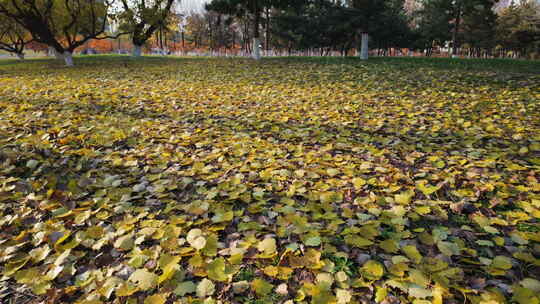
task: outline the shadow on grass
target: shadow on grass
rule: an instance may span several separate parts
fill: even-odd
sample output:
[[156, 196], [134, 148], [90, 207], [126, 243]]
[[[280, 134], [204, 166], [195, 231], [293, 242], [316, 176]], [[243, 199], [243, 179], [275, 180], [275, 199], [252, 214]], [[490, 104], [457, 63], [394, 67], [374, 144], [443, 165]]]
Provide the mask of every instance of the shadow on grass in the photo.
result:
[[540, 75], [540, 61], [513, 59], [473, 59], [459, 58], [461, 59], [447, 58], [413, 57], [373, 57], [366, 61], [361, 60], [357, 57], [275, 57], [264, 59], [270, 61], [277, 60], [281, 60], [289, 62], [305, 62], [323, 64], [341, 64], [364, 65], [391, 65], [396, 68], [405, 69], [429, 68], [445, 70], [486, 71], [525, 73], [537, 74]]
[[[356, 57], [296, 57], [268, 57], [261, 60], [258, 64], [274, 64], [278, 62], [285, 63], [310, 63], [324, 65], [361, 65], [388, 66], [392, 68], [403, 70], [416, 70], [420, 68], [428, 68], [436, 70], [448, 70], [506, 72], [517, 73], [523, 73], [540, 75], [540, 61], [509, 59], [465, 59], [414, 57], [373, 57], [366, 61], [361, 60]], [[203, 56], [197, 57], [157, 56], [144, 56], [134, 59], [128, 55], [89, 55], [75, 56], [75, 66], [85, 66], [94, 64], [113, 63], [124, 63], [167, 64], [171, 62], [188, 62], [195, 61], [199, 62], [204, 60], [215, 61], [225, 60], [252, 63], [257, 63], [250, 59], [243, 57], [213, 57]], [[16, 59], [0, 59], [0, 66], [12, 66], [36, 65], [45, 64], [56, 67], [63, 67], [63, 62], [51, 58], [45, 57], [43, 58], [29, 58], [23, 61]]]

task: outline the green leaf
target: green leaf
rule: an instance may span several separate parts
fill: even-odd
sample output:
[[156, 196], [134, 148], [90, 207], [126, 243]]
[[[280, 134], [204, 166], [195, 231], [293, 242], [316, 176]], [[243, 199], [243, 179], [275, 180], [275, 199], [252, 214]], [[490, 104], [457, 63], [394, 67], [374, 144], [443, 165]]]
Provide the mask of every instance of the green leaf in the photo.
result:
[[495, 268], [504, 270], [508, 270], [512, 268], [512, 260], [509, 258], [505, 256], [496, 256], [493, 260], [491, 264], [491, 266]]
[[383, 276], [384, 272], [384, 268], [382, 264], [374, 260], [369, 260], [362, 266], [361, 271], [363, 277], [367, 279], [372, 281], [380, 279]]
[[412, 285], [414, 286], [409, 287], [408, 292], [410, 296], [415, 298], [424, 299], [432, 296], [432, 292], [429, 289], [418, 286]]
[[335, 203], [343, 201], [343, 196], [341, 193], [329, 191], [328, 192], [324, 192], [320, 194], [320, 200], [321, 202], [326, 204], [331, 203]]
[[208, 275], [209, 278], [213, 280], [220, 281], [226, 281], [228, 277], [225, 273], [225, 259], [221, 257], [220, 257], [211, 262], [211, 263], [207, 264], [206, 268]]
[[33, 159], [29, 160], [28, 160], [26, 164], [26, 168], [27, 167], [31, 169], [35, 169], [38, 166], [39, 162]]
[[219, 223], [231, 221], [232, 220], [234, 216], [234, 212], [233, 211], [230, 211], [226, 212], [221, 212], [217, 213], [213, 216], [211, 220], [215, 223]]
[[252, 288], [255, 293], [260, 296], [265, 296], [271, 293], [273, 288], [273, 285], [262, 279], [256, 278], [252, 283]]
[[304, 242], [305, 245], [308, 246], [320, 246], [321, 242], [321, 240], [320, 236], [310, 236], [312, 237], [308, 237]]
[[33, 267], [28, 269], [20, 270], [16, 272], [14, 277], [17, 282], [17, 283], [24, 284], [29, 284], [33, 283], [36, 279], [36, 278], [40, 276], [40, 272], [38, 268], [37, 267]]
[[399, 250], [399, 243], [396, 241], [391, 239], [387, 239], [379, 243], [379, 247], [385, 251], [387, 253], [397, 253]]
[[133, 248], [135, 244], [133, 237], [134, 236], [130, 234], [119, 237], [114, 244], [115, 248], [122, 249], [120, 250], [127, 251]]
[[526, 278], [521, 281], [520, 280], [520, 285], [527, 289], [531, 290], [535, 293], [540, 293], [540, 281], [532, 278]]
[[206, 238], [206, 243], [204, 247], [201, 251], [205, 256], [207, 256], [212, 257], [217, 255], [218, 244], [218, 240], [216, 236], [212, 234]]
[[415, 269], [411, 269], [409, 272], [409, 280], [413, 283], [422, 287], [426, 288], [430, 284], [430, 280], [422, 271]]
[[454, 243], [451, 242], [439, 241], [437, 244], [438, 249], [445, 255], [449, 257], [453, 256], [454, 255], [458, 255], [460, 254], [460, 250], [458, 245]]
[[3, 274], [6, 276], [11, 276], [21, 268], [25, 266], [25, 265], [30, 259], [30, 255], [19, 260], [13, 261], [9, 263], [5, 264], [4, 268], [3, 269]]
[[373, 242], [369, 240], [356, 235], [348, 235], [344, 238], [346, 243], [352, 246], [360, 248], [367, 247], [373, 244]]
[[422, 256], [416, 247], [411, 245], [408, 245], [403, 247], [402, 246], [402, 250], [408, 258], [412, 260], [415, 264], [419, 264], [421, 262], [422, 258]]
[[534, 293], [532, 290], [520, 287], [517, 287], [513, 289], [513, 291], [512, 302], [516, 302], [520, 304], [536, 304], [540, 303], [540, 301], [537, 296], [536, 298]]
[[192, 281], [186, 281], [179, 284], [178, 284], [174, 291], [175, 294], [182, 297], [188, 294], [196, 292], [197, 288], [197, 284], [196, 286]]

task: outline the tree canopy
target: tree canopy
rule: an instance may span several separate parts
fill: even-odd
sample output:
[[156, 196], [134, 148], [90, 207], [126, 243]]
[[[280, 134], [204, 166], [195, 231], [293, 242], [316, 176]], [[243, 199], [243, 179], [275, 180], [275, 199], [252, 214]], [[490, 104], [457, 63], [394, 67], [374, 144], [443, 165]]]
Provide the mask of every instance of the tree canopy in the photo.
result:
[[54, 48], [59, 53], [65, 55], [67, 65], [72, 65], [71, 54], [78, 47], [92, 39], [100, 39], [106, 32], [112, 2], [108, 0], [70, 0], [66, 1], [56, 0], [0, 0], [0, 14], [5, 18], [7, 17], [29, 32], [34, 40]]
[[[455, 56], [488, 57], [513, 55], [534, 57], [539, 55], [539, 4], [533, 0], [514, 1], [482, 0], [355, 0], [346, 1], [326, 0], [213, 0], [207, 3], [204, 12], [178, 12], [180, 0], [90, 0], [0, 0], [0, 17], [5, 19], [3, 30], [4, 42], [8, 36], [11, 43], [4, 44], [4, 49], [20, 54], [29, 40], [46, 45], [60, 54], [70, 54], [92, 40], [118, 37], [129, 34], [133, 56], [138, 57], [144, 49], [155, 43], [162, 52], [169, 49], [164, 40], [174, 44], [182, 41], [182, 49], [186, 48], [185, 41], [192, 47], [213, 51], [227, 49], [234, 53], [238, 50], [260, 60], [262, 50], [269, 54], [299, 51], [322, 55], [334, 54], [351, 55], [351, 50], [361, 50], [360, 42], [373, 53], [384, 55], [389, 50], [409, 49], [408, 53], [421, 52], [430, 57], [434, 51]], [[29, 39], [17, 39], [16, 48], [12, 41], [23, 30]]]

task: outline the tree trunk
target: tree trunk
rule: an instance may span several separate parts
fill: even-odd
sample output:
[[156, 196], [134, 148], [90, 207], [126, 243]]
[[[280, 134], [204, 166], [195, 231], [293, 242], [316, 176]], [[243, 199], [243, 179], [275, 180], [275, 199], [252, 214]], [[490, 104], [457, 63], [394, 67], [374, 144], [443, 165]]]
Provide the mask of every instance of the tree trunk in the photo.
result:
[[72, 55], [72, 53], [68, 51], [65, 51], [64, 54], [64, 60], [67, 67], [71, 67], [74, 66]]
[[367, 60], [368, 58], [368, 42], [369, 38], [368, 33], [363, 32], [361, 35], [361, 44], [360, 59], [363, 60]]
[[160, 27], [160, 46], [162, 53], [165, 53], [164, 40], [164, 34], [163, 27]]
[[268, 7], [266, 9], [266, 27], [265, 40], [265, 44], [266, 56], [268, 56], [270, 48], [270, 11]]
[[452, 42], [453, 46], [452, 53], [452, 58], [456, 58], [459, 56], [457, 55], [458, 49], [458, 36], [459, 28], [461, 20], [461, 3], [459, 0], [457, 4], [458, 5], [457, 10], [455, 24], [453, 34]]
[[16, 54], [17, 56], [20, 60], [24, 60], [25, 58], [25, 57], [24, 53], [18, 53]]
[[260, 38], [260, 12], [258, 4], [258, 0], [254, 0], [253, 2], [254, 6], [253, 8], [254, 16], [254, 21], [253, 26], [254, 36], [253, 43], [252, 58], [256, 60], [260, 60], [261, 59]]
[[132, 53], [132, 57], [137, 58], [141, 57], [142, 51], [142, 46], [140, 45], [135, 45], [134, 43]]
[[234, 51], [235, 47], [235, 32], [233, 29], [232, 33], [231, 50]]
[[185, 50], [185, 34], [183, 30], [181, 34], [182, 44], [182, 50], [185, 56], [186, 53]]
[[53, 47], [49, 46], [48, 49], [49, 55], [55, 54], [54, 55], [57, 60], [62, 60], [64, 59], [63, 54], [58, 51]]
[[252, 58], [256, 60], [260, 60], [261, 59], [261, 55], [260, 40], [259, 38], [253, 38], [253, 49]]

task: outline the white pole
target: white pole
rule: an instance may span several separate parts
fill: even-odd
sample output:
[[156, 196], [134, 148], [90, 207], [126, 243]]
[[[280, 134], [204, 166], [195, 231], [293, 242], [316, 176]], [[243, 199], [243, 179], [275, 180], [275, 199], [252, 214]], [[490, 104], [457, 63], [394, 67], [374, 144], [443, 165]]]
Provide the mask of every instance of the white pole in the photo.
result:
[[142, 53], [142, 46], [138, 45], [133, 45], [132, 56], [135, 57], [140, 57]]
[[260, 42], [259, 38], [254, 38], [253, 41], [253, 53], [252, 55], [253, 59], [258, 60], [262, 59], [261, 58], [261, 55]]
[[72, 55], [72, 53], [68, 51], [65, 51], [64, 54], [64, 60], [67, 67], [71, 67], [74, 66]]
[[368, 58], [368, 52], [369, 48], [368, 47], [369, 37], [368, 33], [363, 32], [361, 35], [361, 46], [360, 59], [363, 60], [367, 60]]

